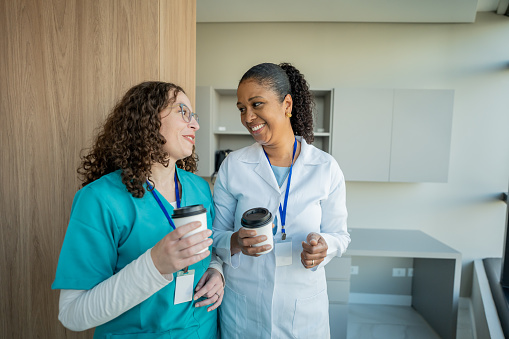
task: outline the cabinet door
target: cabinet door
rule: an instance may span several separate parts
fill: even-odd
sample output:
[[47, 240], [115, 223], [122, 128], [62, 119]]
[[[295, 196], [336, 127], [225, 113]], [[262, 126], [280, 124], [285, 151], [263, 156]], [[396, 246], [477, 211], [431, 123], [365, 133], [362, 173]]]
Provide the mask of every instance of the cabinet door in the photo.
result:
[[447, 182], [448, 176], [452, 118], [454, 95], [454, 90], [425, 90], [397, 89], [395, 93], [393, 118], [390, 175], [390, 181], [395, 182]]
[[325, 266], [326, 278], [329, 280], [350, 280], [351, 272], [351, 257], [345, 256], [341, 257], [335, 257], [331, 259], [329, 263]]
[[387, 182], [389, 178], [389, 163], [391, 148], [391, 133], [393, 98], [394, 91], [390, 89], [334, 89], [334, 109], [332, 133], [332, 146], [331, 153], [338, 162], [345, 175], [345, 179], [351, 181], [382, 181]]

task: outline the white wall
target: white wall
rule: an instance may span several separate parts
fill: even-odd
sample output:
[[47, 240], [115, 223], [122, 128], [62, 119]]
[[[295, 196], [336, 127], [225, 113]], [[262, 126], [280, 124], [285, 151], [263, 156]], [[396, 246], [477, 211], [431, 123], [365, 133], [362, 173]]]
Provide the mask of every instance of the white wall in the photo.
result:
[[371, 88], [399, 88], [454, 89], [455, 93], [449, 178], [449, 183], [434, 184], [428, 183], [414, 184], [347, 182], [347, 206], [349, 210], [349, 227], [408, 229], [419, 229], [463, 253], [462, 296], [470, 296], [472, 276], [472, 263], [474, 259], [502, 255], [506, 205], [495, 198], [502, 192], [507, 191], [509, 175], [509, 18], [491, 13], [479, 13], [475, 24], [395, 24], [329, 23], [197, 24], [197, 84], [226, 88], [236, 88], [239, 79], [248, 68], [260, 62], [291, 62], [303, 72], [312, 88], [354, 87]]

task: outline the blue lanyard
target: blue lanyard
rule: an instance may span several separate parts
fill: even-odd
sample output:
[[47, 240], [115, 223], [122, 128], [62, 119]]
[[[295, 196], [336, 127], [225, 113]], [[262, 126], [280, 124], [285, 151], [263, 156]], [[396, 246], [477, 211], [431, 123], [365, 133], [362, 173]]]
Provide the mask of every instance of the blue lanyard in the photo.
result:
[[[281, 230], [282, 234], [285, 234], [286, 214], [287, 205], [288, 199], [291, 180], [293, 165], [295, 155], [297, 146], [297, 142], [295, 137], [292, 158], [292, 162], [290, 168], [286, 190], [283, 207], [279, 203], [279, 209], [281, 220]], [[264, 151], [265, 155], [268, 161], [270, 166], [272, 166], [270, 162], [270, 160], [267, 154], [264, 149]]]
[[[165, 215], [171, 227], [175, 230], [175, 226], [168, 212], [157, 194], [148, 180], [146, 182], [154, 197], [161, 209]], [[176, 198], [177, 208], [180, 208], [180, 199], [178, 185], [176, 170], [175, 168], [175, 174], [174, 178], [175, 186], [175, 192]]]

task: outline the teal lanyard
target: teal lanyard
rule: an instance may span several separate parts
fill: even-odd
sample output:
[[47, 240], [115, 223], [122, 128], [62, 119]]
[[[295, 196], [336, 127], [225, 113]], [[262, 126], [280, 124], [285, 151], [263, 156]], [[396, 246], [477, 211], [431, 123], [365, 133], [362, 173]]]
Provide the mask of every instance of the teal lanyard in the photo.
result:
[[[288, 176], [288, 181], [284, 200], [283, 207], [279, 203], [279, 209], [281, 220], [281, 231], [283, 235], [283, 241], [286, 237], [285, 227], [286, 221], [286, 214], [288, 199], [291, 180], [293, 165], [295, 155], [297, 146], [297, 142], [295, 137], [292, 158], [292, 162], [290, 168], [290, 170]], [[270, 166], [272, 166], [269, 158], [267, 154], [264, 149], [264, 151], [265, 155], [268, 161]]]
[[[146, 182], [154, 197], [161, 209], [165, 215], [171, 227], [175, 230], [175, 226], [169, 214], [153, 187], [149, 182], [148, 179]], [[180, 199], [178, 185], [176, 170], [175, 168], [174, 183], [175, 181], [175, 192], [176, 198], [177, 208], [180, 208]]]

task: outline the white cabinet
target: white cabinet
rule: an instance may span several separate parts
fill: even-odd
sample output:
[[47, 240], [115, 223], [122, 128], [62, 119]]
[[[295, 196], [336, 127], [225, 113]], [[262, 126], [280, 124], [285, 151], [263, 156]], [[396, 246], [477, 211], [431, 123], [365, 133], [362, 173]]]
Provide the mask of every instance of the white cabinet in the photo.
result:
[[345, 175], [346, 180], [355, 181], [389, 181], [389, 176], [393, 95], [393, 90], [387, 90], [335, 89], [332, 145], [332, 154], [338, 162]]
[[421, 90], [395, 90], [394, 97], [390, 175], [390, 181], [397, 182], [447, 182], [448, 176], [454, 93], [452, 90]]
[[[341, 166], [347, 181], [408, 182], [447, 182], [448, 176], [454, 90], [376, 89], [338, 89], [330, 90], [313, 90], [316, 105], [314, 114], [315, 146], [333, 155]], [[242, 125], [237, 107], [236, 89], [218, 89], [211, 87], [198, 86], [196, 92], [196, 110], [200, 117], [200, 128], [196, 134], [196, 152], [199, 158], [198, 175], [205, 177], [211, 176], [215, 171], [215, 151], [228, 149], [235, 150], [251, 145], [254, 141], [250, 134]]]
[[[215, 151], [228, 149], [236, 150], [254, 143], [254, 139], [240, 122], [240, 114], [237, 108], [236, 89], [218, 89], [206, 86], [198, 86], [196, 92], [196, 110], [200, 119], [200, 128], [196, 133], [196, 153], [199, 158], [197, 174], [203, 177], [208, 177], [213, 174], [215, 167]], [[312, 90], [315, 100], [314, 122], [315, 138], [313, 145], [329, 153], [331, 140], [330, 135], [332, 104], [332, 90]]]
[[411, 182], [446, 182], [448, 177], [449, 160], [454, 90], [379, 89], [334, 89], [334, 109], [331, 153], [339, 163], [345, 175], [346, 180], [352, 181]]

